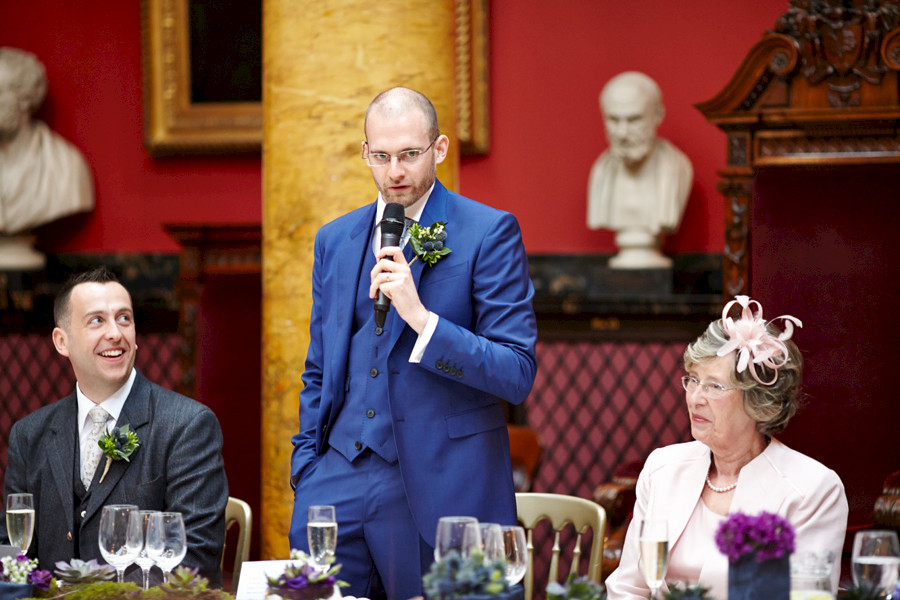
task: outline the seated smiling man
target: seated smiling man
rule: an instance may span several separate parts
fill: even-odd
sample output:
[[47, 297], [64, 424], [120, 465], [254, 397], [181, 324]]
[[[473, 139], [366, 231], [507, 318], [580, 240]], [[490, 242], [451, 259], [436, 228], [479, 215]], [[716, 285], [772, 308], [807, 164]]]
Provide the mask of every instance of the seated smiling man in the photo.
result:
[[[53, 571], [56, 561], [102, 559], [97, 541], [102, 506], [110, 504], [134, 504], [143, 509], [179, 512], [183, 515], [187, 537], [187, 553], [181, 565], [197, 569], [216, 587], [222, 587], [220, 561], [223, 546], [228, 488], [221, 451], [223, 438], [216, 415], [204, 405], [149, 382], [134, 366], [137, 347], [131, 295], [104, 266], [75, 276], [65, 284], [55, 300], [52, 339], [57, 352], [69, 359], [77, 381], [74, 393], [31, 414], [14, 424], [9, 437], [9, 465], [5, 475], [5, 493], [33, 493], [36, 512], [35, 534], [28, 554], [39, 559], [41, 568]], [[112, 461], [105, 471], [107, 460], [96, 443], [102, 432], [127, 425], [136, 434], [139, 445], [128, 460]], [[141, 570], [133, 565], [126, 574], [127, 580], [141, 582]], [[0, 520], [0, 534], [6, 540], [5, 514]], [[151, 573], [158, 578], [158, 568]]]

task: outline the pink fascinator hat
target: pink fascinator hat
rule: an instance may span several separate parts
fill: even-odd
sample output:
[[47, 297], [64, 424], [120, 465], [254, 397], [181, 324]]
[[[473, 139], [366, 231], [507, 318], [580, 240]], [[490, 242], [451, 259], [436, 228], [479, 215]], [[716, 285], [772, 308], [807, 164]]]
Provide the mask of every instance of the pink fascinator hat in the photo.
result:
[[[761, 304], [747, 296], [739, 295], [725, 305], [722, 315], [722, 326], [729, 340], [717, 352], [717, 356], [724, 356], [733, 351], [737, 351], [738, 359], [736, 369], [739, 374], [748, 369], [752, 378], [762, 385], [772, 385], [777, 379], [779, 369], [788, 362], [788, 350], [784, 342], [792, 337], [795, 325], [802, 328], [802, 321], [790, 315], [782, 315], [768, 322], [763, 319], [763, 310]], [[784, 329], [782, 333], [776, 336], [769, 333], [767, 326], [778, 319], [783, 320]], [[770, 381], [762, 381], [758, 371], [760, 365], [772, 370], [773, 374]], [[740, 318], [734, 319], [728, 315], [735, 305], [739, 305], [741, 309]]]

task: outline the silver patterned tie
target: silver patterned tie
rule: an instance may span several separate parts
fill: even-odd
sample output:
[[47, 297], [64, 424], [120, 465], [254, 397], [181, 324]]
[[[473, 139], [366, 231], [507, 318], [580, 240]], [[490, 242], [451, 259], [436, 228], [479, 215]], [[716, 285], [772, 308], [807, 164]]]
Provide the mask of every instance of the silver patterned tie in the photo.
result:
[[89, 489], [90, 485], [99, 463], [102, 452], [97, 442], [106, 428], [107, 421], [111, 416], [106, 410], [99, 406], [94, 406], [89, 412], [93, 425], [84, 442], [86, 447], [84, 462], [82, 466], [82, 482], [86, 490]]

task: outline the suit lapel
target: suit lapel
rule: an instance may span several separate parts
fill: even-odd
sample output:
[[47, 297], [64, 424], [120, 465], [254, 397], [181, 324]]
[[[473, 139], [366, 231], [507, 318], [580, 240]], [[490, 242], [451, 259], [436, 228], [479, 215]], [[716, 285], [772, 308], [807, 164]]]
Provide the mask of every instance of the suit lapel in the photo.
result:
[[669, 524], [670, 548], [677, 543], [696, 507], [697, 499], [703, 488], [706, 476], [710, 466], [710, 455], [707, 448], [704, 454], [692, 460], [687, 462], [682, 472], [678, 474], [672, 485], [684, 490], [690, 490], [690, 493], [672, 494], [660, 500], [671, 506], [668, 510], [669, 518]]
[[[136, 435], [140, 444], [150, 437], [150, 399], [152, 391], [149, 381], [138, 371], [131, 390], [115, 425], [120, 428], [127, 424]], [[120, 460], [111, 462], [108, 471], [104, 478], [103, 473], [108, 462], [106, 456], [102, 456], [92, 485], [84, 520], [88, 519], [102, 507], [128, 468], [137, 468], [134, 464], [142, 462], [142, 458], [146, 451], [139, 446], [131, 456], [130, 461]]]
[[63, 408], [47, 426], [51, 434], [48, 439], [47, 456], [55, 486], [60, 496], [61, 505], [64, 509], [64, 518], [70, 531], [73, 527], [74, 502], [73, 489], [73, 476], [76, 442], [76, 435], [81, 425], [77, 422], [77, 401], [74, 393], [61, 401]]
[[[335, 342], [331, 356], [327, 357], [326, 363], [337, 368], [332, 369], [332, 388], [335, 392], [334, 396], [334, 404], [331, 409], [328, 424], [332, 423], [343, 403], [344, 383], [349, 356], [349, 344], [355, 313], [356, 292], [360, 281], [361, 269], [367, 252], [371, 252], [371, 246], [376, 204], [372, 203], [366, 210], [360, 212], [360, 218], [354, 223], [349, 224], [349, 233], [347, 242], [338, 248], [329, 248], [329, 252], [339, 252], [344, 255], [341, 260], [342, 268], [337, 269], [334, 287], [323, 293], [323, 300], [336, 302], [336, 330], [333, 334]], [[333, 335], [326, 331], [324, 335]], [[336, 256], [329, 259], [337, 260]]]

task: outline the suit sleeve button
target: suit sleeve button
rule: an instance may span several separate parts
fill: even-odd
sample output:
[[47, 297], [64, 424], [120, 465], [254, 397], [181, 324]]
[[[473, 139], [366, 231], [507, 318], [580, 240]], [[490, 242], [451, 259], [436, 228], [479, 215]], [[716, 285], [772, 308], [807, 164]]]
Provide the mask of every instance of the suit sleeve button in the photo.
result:
[[443, 371], [447, 373], [449, 373], [451, 369], [450, 365], [445, 364], [443, 368]]
[[438, 360], [435, 364], [436, 369], [441, 370], [443, 370], [443, 365], [442, 361]]
[[456, 374], [457, 378], [462, 378], [463, 376], [463, 371], [460, 369], [459, 369]]

